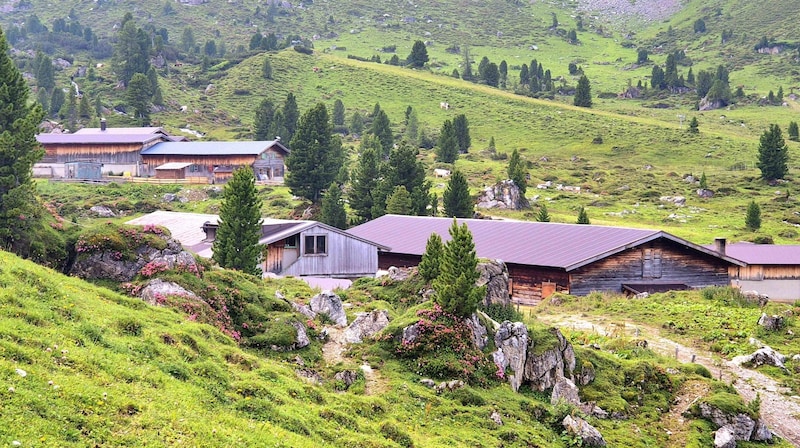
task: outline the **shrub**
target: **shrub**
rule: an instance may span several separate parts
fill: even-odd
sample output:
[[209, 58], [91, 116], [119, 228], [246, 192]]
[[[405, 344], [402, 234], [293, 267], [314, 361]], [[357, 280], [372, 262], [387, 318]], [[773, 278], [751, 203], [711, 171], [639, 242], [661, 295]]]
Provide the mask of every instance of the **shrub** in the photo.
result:
[[117, 327], [121, 334], [132, 336], [140, 336], [142, 333], [143, 324], [134, 318], [130, 317], [125, 317], [117, 321]]
[[395, 425], [389, 422], [385, 422], [380, 426], [380, 431], [383, 436], [393, 441], [399, 445], [405, 448], [410, 448], [414, 447], [413, 441], [408, 434], [404, 432]]
[[506, 305], [500, 304], [491, 304], [482, 308], [482, 310], [494, 320], [498, 322], [508, 321], [515, 322], [521, 322], [523, 319], [523, 315], [511, 304]]
[[473, 391], [472, 389], [464, 387], [451, 391], [446, 394], [450, 398], [461, 403], [464, 406], [484, 406], [486, 403], [485, 399], [480, 395]]

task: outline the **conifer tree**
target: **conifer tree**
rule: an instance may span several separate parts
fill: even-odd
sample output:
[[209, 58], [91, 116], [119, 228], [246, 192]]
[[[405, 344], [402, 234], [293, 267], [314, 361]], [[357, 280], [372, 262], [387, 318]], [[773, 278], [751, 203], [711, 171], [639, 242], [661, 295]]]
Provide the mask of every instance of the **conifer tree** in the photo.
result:
[[425, 168], [417, 158], [420, 149], [411, 146], [404, 142], [390, 152], [389, 158], [383, 165], [381, 172], [382, 179], [374, 193], [373, 218], [385, 214], [386, 202], [396, 186], [404, 186], [411, 196], [411, 215], [425, 216], [431, 201], [430, 193], [431, 183], [425, 179]]
[[468, 317], [476, 311], [478, 304], [485, 295], [485, 287], [476, 287], [475, 284], [480, 276], [477, 270], [478, 261], [471, 232], [465, 223], [459, 226], [455, 217], [449, 231], [451, 239], [444, 247], [440, 264], [440, 274], [433, 282], [433, 287], [435, 291], [435, 301], [447, 312], [462, 317]]
[[365, 135], [361, 142], [357, 163], [352, 175], [350, 192], [348, 196], [350, 207], [359, 218], [363, 221], [368, 221], [376, 217], [372, 214], [374, 202], [374, 197], [378, 184], [380, 174], [379, 169], [379, 151], [381, 151], [380, 144], [376, 137], [369, 135]]
[[274, 139], [277, 135], [270, 135], [270, 131], [273, 130], [273, 123], [275, 112], [274, 104], [268, 99], [261, 100], [261, 102], [255, 112], [254, 129], [254, 137], [255, 141], [265, 141]]
[[281, 122], [286, 131], [286, 135], [278, 134], [285, 138], [287, 141], [291, 141], [298, 126], [299, 112], [295, 97], [293, 93], [289, 92], [285, 100], [282, 110], [283, 120]]
[[64, 92], [62, 88], [57, 87], [53, 89], [50, 100], [50, 109], [49, 107], [50, 116], [54, 116], [58, 114], [66, 99]]
[[755, 201], [751, 201], [751, 202], [748, 206], [747, 210], [745, 223], [747, 230], [752, 231], [756, 231], [760, 229], [761, 225], [761, 213], [760, 208]]
[[337, 99], [334, 103], [332, 116], [333, 124], [336, 126], [343, 126], [345, 119], [345, 108], [343, 103], [341, 99]]
[[469, 148], [471, 145], [471, 139], [469, 129], [469, 124], [465, 114], [458, 114], [453, 120], [453, 127], [458, 143], [458, 149], [459, 153], [467, 153]]
[[689, 123], [688, 130], [689, 133], [695, 134], [699, 133], [699, 125], [698, 121], [696, 117], [692, 117], [692, 118]]
[[702, 172], [699, 182], [699, 187], [702, 189], [707, 189], [708, 187], [708, 181], [705, 172]]
[[134, 115], [139, 121], [141, 126], [147, 126], [150, 122], [150, 108], [152, 93], [151, 83], [147, 76], [141, 73], [135, 73], [128, 84], [126, 95], [127, 102], [134, 110]]
[[334, 181], [344, 160], [344, 156], [340, 139], [332, 134], [332, 124], [324, 104], [320, 103], [305, 112], [298, 125], [297, 130], [290, 143], [291, 150], [286, 160], [288, 171], [285, 182], [293, 194], [307, 199], [315, 203], [319, 203], [321, 192]]
[[794, 141], [800, 141], [800, 132], [798, 127], [798, 123], [795, 121], [791, 121], [789, 124], [787, 133], [788, 135], [789, 140]]
[[444, 247], [441, 237], [438, 233], [432, 233], [427, 241], [425, 251], [421, 258], [421, 259], [418, 269], [420, 275], [426, 282], [430, 282], [438, 277], [440, 273], [440, 268], [441, 260], [443, 255]]
[[83, 94], [79, 102], [78, 110], [78, 114], [81, 119], [87, 119], [91, 118], [92, 112], [91, 107], [89, 103], [89, 99], [87, 94]]
[[463, 60], [462, 79], [468, 81], [473, 81], [474, 76], [472, 70], [472, 63], [470, 54], [469, 47], [465, 46], [463, 52]]
[[428, 62], [429, 58], [426, 46], [421, 40], [416, 40], [413, 45], [411, 52], [406, 61], [409, 66], [415, 68], [421, 68]]
[[769, 129], [762, 134], [758, 148], [759, 158], [757, 165], [761, 172], [761, 177], [766, 180], [782, 179], [788, 173], [788, 148], [782, 136], [780, 128], [777, 124], [772, 124]]
[[455, 170], [450, 177], [443, 196], [443, 204], [446, 217], [464, 218], [471, 218], [473, 215], [473, 204], [470, 196], [466, 178], [460, 171]]
[[40, 225], [41, 208], [35, 197], [35, 189], [32, 179], [32, 166], [43, 157], [44, 153], [35, 138], [40, 123], [44, 115], [38, 102], [28, 102], [29, 90], [20, 72], [9, 56], [9, 48], [2, 30], [0, 28], [0, 247], [26, 257], [37, 250], [31, 247], [42, 243], [32, 234]]
[[382, 156], [387, 157], [394, 144], [394, 138], [391, 129], [391, 124], [387, 114], [376, 104], [377, 109], [373, 115], [373, 120], [370, 129], [370, 133], [378, 138], [381, 143], [382, 149]]
[[[520, 196], [524, 198], [527, 190], [527, 182], [525, 169], [520, 157], [518, 150], [514, 149], [510, 158], [507, 170], [508, 177], [512, 180], [519, 189], [520, 193]], [[490, 144], [493, 144], [493, 138]]]
[[262, 66], [262, 74], [263, 78], [268, 79], [272, 79], [273, 73], [273, 71], [269, 57], [265, 57]]
[[459, 144], [457, 135], [452, 121], [446, 119], [442, 126], [437, 144], [436, 151], [436, 160], [443, 163], [454, 163], [458, 157], [459, 149]]
[[347, 218], [346, 213], [341, 195], [342, 191], [338, 182], [333, 182], [326, 191], [323, 196], [320, 215], [320, 221], [331, 226], [344, 230], [347, 226]]
[[574, 99], [574, 105], [581, 107], [591, 107], [592, 105], [591, 88], [589, 79], [584, 75], [582, 75], [578, 82]]
[[539, 208], [539, 210], [536, 217], [536, 221], [541, 222], [550, 222], [550, 217], [547, 208], [545, 204], [541, 204]]
[[590, 224], [590, 221], [587, 213], [584, 207], [580, 207], [576, 223], [582, 225], [586, 225]]
[[406, 188], [402, 185], [397, 185], [387, 199], [386, 204], [386, 214], [407, 215], [412, 215], [412, 208], [411, 197]]
[[213, 259], [223, 268], [233, 269], [256, 275], [260, 275], [258, 264], [262, 248], [258, 243], [261, 236], [261, 201], [257, 194], [254, 173], [250, 167], [243, 167], [235, 171], [232, 178], [225, 186], [223, 192], [223, 199], [220, 207], [219, 226], [213, 246]]
[[362, 115], [359, 111], [355, 111], [351, 117], [349, 129], [352, 134], [360, 135], [364, 129], [364, 119]]
[[135, 73], [146, 74], [150, 67], [149, 59], [150, 53], [150, 38], [141, 28], [137, 28], [129, 12], [123, 19], [123, 24], [117, 36], [117, 42], [114, 52], [114, 68], [118, 78], [123, 84], [128, 85]]

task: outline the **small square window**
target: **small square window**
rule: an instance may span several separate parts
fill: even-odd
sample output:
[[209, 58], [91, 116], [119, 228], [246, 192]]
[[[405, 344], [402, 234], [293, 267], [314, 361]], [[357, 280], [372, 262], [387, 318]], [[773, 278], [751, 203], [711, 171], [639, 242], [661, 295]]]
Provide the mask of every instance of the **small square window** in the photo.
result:
[[289, 248], [296, 249], [298, 244], [298, 235], [294, 235], [285, 239], [284, 246], [285, 248]]
[[326, 254], [326, 235], [306, 235], [304, 239], [305, 246], [304, 249], [304, 254], [311, 255], [322, 255]]

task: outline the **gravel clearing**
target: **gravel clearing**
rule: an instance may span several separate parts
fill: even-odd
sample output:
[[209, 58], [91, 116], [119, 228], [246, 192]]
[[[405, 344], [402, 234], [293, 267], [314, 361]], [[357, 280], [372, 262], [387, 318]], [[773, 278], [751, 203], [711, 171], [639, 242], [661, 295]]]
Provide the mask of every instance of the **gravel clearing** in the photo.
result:
[[598, 16], [602, 19], [614, 22], [633, 18], [641, 20], [647, 23], [668, 19], [672, 15], [681, 9], [681, 2], [677, 0], [582, 0], [578, 2], [578, 10], [589, 14]]

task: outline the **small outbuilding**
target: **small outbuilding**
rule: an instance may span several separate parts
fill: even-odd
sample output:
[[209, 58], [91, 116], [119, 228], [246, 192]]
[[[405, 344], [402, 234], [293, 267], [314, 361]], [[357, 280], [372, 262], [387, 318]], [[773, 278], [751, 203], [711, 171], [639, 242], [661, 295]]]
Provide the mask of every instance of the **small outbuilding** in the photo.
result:
[[706, 246], [720, 253], [740, 260], [747, 265], [741, 266], [737, 265], [729, 267], [729, 274], [732, 285], [746, 291], [754, 291], [761, 295], [766, 295], [770, 300], [789, 301], [796, 301], [800, 299], [800, 245], [765, 245], [746, 242], [727, 244], [725, 239], [717, 238], [713, 246]]

